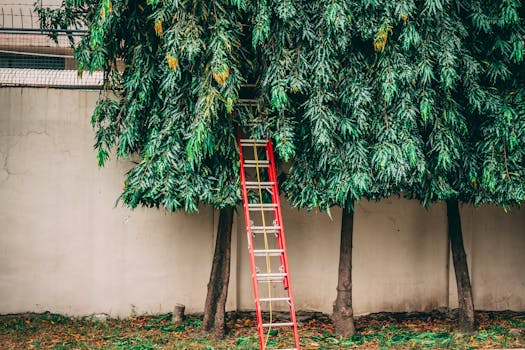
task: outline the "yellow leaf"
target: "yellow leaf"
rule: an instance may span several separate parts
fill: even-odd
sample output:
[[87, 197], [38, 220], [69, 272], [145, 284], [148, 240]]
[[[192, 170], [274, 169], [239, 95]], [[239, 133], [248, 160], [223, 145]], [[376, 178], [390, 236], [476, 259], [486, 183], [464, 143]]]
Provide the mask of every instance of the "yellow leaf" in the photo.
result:
[[168, 66], [174, 70], [176, 70], [178, 66], [178, 60], [177, 58], [172, 56], [168, 54], [166, 57], [168, 65]]
[[393, 27], [389, 25], [382, 25], [379, 30], [375, 38], [374, 37], [374, 42], [373, 46], [375, 51], [383, 51], [386, 45], [388, 37], [388, 35], [392, 33], [392, 29]]
[[216, 82], [220, 85], [223, 86], [225, 83], [228, 77], [230, 72], [230, 68], [228, 67], [222, 71], [217, 72], [213, 72], [213, 77]]
[[161, 37], [163, 35], [163, 31], [162, 20], [157, 20], [155, 23], [154, 28], [157, 35], [157, 36]]

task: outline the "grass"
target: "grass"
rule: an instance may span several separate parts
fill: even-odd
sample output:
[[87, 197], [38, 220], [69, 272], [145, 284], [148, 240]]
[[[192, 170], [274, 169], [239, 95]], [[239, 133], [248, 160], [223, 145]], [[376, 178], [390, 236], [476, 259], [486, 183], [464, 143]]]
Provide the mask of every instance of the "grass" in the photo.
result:
[[[225, 340], [216, 340], [201, 331], [201, 319], [193, 315], [180, 324], [171, 323], [169, 314], [153, 316], [135, 316], [120, 320], [113, 319], [103, 322], [92, 321], [87, 319], [71, 318], [49, 313], [0, 316], [0, 349], [126, 349], [133, 350], [156, 349], [258, 349], [258, 339], [256, 335], [253, 314], [244, 313], [230, 314], [227, 323], [229, 331]], [[327, 317], [319, 314], [301, 317], [300, 337], [303, 349], [480, 349], [525, 348], [525, 314], [508, 312], [477, 312], [479, 331], [471, 335], [464, 335], [454, 331], [455, 321], [444, 314], [435, 312], [431, 314], [376, 314], [358, 318], [356, 322], [357, 335], [344, 339], [334, 334], [332, 326]], [[267, 347], [283, 347], [290, 335], [273, 329]]]

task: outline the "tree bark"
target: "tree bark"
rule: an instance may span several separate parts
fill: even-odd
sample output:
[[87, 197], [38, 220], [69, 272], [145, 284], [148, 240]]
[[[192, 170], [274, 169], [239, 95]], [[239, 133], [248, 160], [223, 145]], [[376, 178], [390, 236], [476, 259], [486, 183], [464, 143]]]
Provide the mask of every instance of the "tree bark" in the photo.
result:
[[204, 311], [203, 330], [207, 332], [213, 331], [214, 335], [219, 339], [223, 339], [225, 334], [225, 308], [227, 297], [230, 272], [231, 242], [234, 207], [228, 207], [220, 210], [216, 241], [212, 267], [209, 282], [207, 286], [207, 294]]
[[459, 309], [459, 330], [464, 333], [471, 333], [475, 331], [475, 323], [473, 298], [469, 275], [467, 260], [463, 242], [460, 212], [457, 200], [448, 200], [447, 205], [448, 229], [450, 246], [452, 254], [457, 286]]
[[336, 333], [346, 337], [353, 335], [355, 332], [352, 304], [352, 280], [351, 276], [352, 268], [352, 249], [353, 227], [353, 210], [347, 208], [343, 208], [341, 232], [340, 252], [339, 263], [338, 277], [337, 296], [333, 306], [332, 320], [334, 324]]

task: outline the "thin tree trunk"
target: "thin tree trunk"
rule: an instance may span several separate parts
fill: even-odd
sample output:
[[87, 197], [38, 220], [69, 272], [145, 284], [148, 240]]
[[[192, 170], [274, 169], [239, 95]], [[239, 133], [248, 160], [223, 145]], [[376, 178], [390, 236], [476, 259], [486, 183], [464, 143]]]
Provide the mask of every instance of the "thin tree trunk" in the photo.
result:
[[353, 227], [353, 210], [347, 208], [343, 208], [341, 232], [340, 252], [339, 263], [338, 277], [337, 296], [333, 306], [332, 320], [334, 324], [336, 333], [346, 337], [353, 335], [355, 331], [352, 304], [352, 279], [351, 275], [352, 267], [352, 249]]
[[231, 242], [234, 207], [228, 207], [220, 210], [215, 248], [212, 267], [209, 282], [207, 286], [207, 294], [204, 312], [203, 329], [207, 332], [213, 331], [216, 337], [220, 339], [224, 338], [225, 332], [225, 308], [227, 297], [230, 272]]
[[475, 331], [475, 323], [473, 298], [469, 275], [466, 255], [463, 241], [461, 223], [460, 213], [457, 200], [449, 200], [447, 204], [448, 228], [450, 245], [452, 254], [457, 286], [459, 309], [459, 331], [466, 333], [471, 333]]

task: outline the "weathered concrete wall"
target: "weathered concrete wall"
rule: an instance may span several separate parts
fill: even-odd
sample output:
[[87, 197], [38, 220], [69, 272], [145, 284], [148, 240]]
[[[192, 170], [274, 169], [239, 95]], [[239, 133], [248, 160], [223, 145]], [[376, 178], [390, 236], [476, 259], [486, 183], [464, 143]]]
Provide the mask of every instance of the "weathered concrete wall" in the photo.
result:
[[[143, 313], [168, 312], [177, 301], [186, 304], [189, 312], [202, 311], [213, 250], [214, 229], [217, 223], [217, 213], [203, 206], [199, 214], [169, 214], [153, 209], [130, 210], [113, 206], [122, 186], [123, 176], [129, 166], [126, 161], [113, 161], [105, 168], [97, 169], [89, 118], [99, 93], [94, 91], [4, 88], [0, 92], [0, 313], [48, 310], [78, 316], [104, 311], [115, 316], [126, 316], [132, 312]], [[353, 275], [355, 313], [360, 314], [379, 311], [427, 310], [456, 303], [454, 277], [447, 246], [445, 205], [436, 205], [427, 211], [414, 201], [393, 198], [379, 202], [363, 202], [357, 206], [355, 216]], [[525, 310], [525, 210], [513, 210], [508, 215], [499, 208], [484, 207], [476, 209], [464, 206], [462, 213], [465, 240], [472, 276], [476, 306], [481, 309], [504, 309]], [[283, 212], [297, 308], [330, 312], [335, 297], [341, 212], [334, 209], [331, 221], [326, 214], [300, 212], [285, 205]], [[228, 308], [253, 309], [253, 303], [243, 218], [237, 216], [234, 227], [232, 272]]]
[[[390, 199], [380, 202], [362, 202], [356, 208], [354, 223], [355, 229], [353, 243], [353, 283], [354, 311], [359, 314], [377, 311], [428, 310], [447, 305], [447, 238], [443, 226], [445, 213], [442, 206], [436, 206], [431, 211], [427, 211], [415, 202], [399, 199]], [[295, 297], [299, 306], [311, 310], [329, 312], [336, 293], [341, 216], [341, 210], [332, 210], [333, 221], [324, 214], [304, 212], [285, 207], [283, 212]], [[244, 221], [238, 225], [238, 234], [242, 239], [239, 261], [249, 261], [244, 234]], [[241, 308], [249, 308], [253, 302], [250, 288], [244, 288], [239, 299]], [[239, 277], [247, 286], [250, 278], [249, 266], [243, 265]]]
[[203, 303], [213, 247], [214, 217], [211, 210], [204, 208], [199, 215], [168, 215], [160, 211], [140, 209], [133, 211], [114, 206], [127, 168], [126, 162], [112, 162], [105, 169], [98, 169], [92, 147], [93, 137], [89, 124], [90, 114], [99, 92], [37, 89], [0, 89], [0, 159], [2, 166], [0, 173], [0, 313], [49, 310], [70, 314], [89, 314], [95, 312], [106, 312], [117, 315], [129, 314], [134, 308], [138, 313], [168, 311], [176, 301], [188, 305], [188, 311], [198, 311]]
[[[465, 206], [462, 210], [462, 226], [464, 230], [464, 241], [471, 276], [475, 305], [478, 309], [501, 310], [525, 310], [525, 208], [518, 210], [511, 208], [507, 214], [502, 208], [487, 206], [476, 208]], [[450, 261], [449, 281], [450, 281], [449, 297], [451, 307], [457, 307], [457, 298], [455, 277], [452, 262]]]

